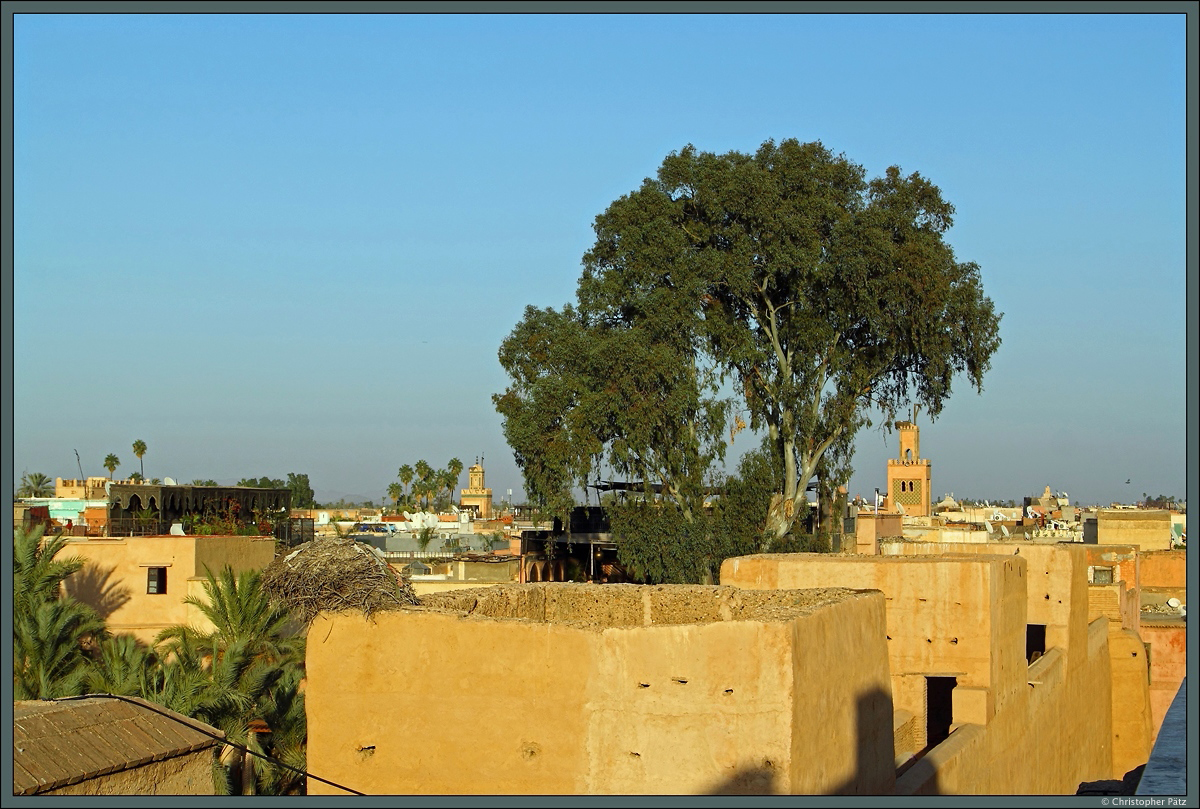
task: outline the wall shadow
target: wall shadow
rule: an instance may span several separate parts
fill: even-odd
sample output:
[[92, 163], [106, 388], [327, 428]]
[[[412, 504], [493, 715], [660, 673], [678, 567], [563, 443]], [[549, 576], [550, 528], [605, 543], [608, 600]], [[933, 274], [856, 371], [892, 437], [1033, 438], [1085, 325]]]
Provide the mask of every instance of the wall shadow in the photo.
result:
[[836, 785], [828, 794], [845, 795], [871, 795], [894, 794], [895, 760], [894, 727], [894, 707], [890, 693], [873, 687], [856, 698], [855, 745], [855, 770], [851, 777]]
[[727, 778], [722, 780], [705, 793], [713, 795], [767, 795], [780, 794], [775, 788], [774, 782], [776, 773], [773, 767], [763, 766], [743, 768], [736, 771]]
[[115, 583], [112, 579], [116, 567], [104, 568], [95, 564], [89, 564], [64, 580], [64, 588], [68, 595], [93, 608], [101, 618], [106, 620], [118, 609], [130, 601], [131, 595], [128, 587]]
[[[841, 795], [894, 795], [894, 779], [895, 775], [893, 725], [894, 710], [890, 693], [874, 687], [856, 699], [855, 715], [854, 774], [820, 794]], [[770, 761], [764, 759], [761, 765], [739, 769], [732, 775], [714, 785], [706, 794], [721, 795], [768, 795], [786, 792], [787, 784], [780, 783], [782, 774], [777, 771]], [[822, 734], [818, 727], [803, 730], [812, 740], [819, 740]]]

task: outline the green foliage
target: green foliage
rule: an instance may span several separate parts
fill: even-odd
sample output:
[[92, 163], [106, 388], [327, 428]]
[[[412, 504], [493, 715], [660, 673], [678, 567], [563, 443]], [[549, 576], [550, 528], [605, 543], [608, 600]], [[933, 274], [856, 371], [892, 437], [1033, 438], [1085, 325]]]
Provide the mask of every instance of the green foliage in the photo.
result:
[[102, 693], [126, 696], [144, 697], [159, 690], [160, 662], [153, 650], [130, 634], [122, 633], [105, 638], [99, 645], [99, 653], [86, 677], [86, 693]]
[[423, 552], [427, 551], [428, 547], [431, 543], [436, 534], [436, 529], [430, 526], [419, 529], [415, 539], [419, 549]]
[[191, 483], [191, 485], [196, 486], [210, 486], [215, 487], [219, 485], [215, 480], [209, 479], [194, 479]]
[[[582, 485], [603, 457], [617, 472], [659, 482], [686, 518], [694, 514], [700, 483], [723, 454], [714, 438], [722, 434], [726, 405], [717, 398], [714, 380], [732, 379], [753, 428], [774, 442], [781, 486], [765, 524], [766, 542], [787, 535], [803, 507], [807, 482], [820, 472], [831, 482], [847, 470], [852, 438], [874, 407], [888, 419], [912, 400], [936, 418], [950, 394], [953, 376], [963, 372], [978, 391], [999, 343], [999, 316], [982, 290], [977, 264], [959, 262], [944, 239], [954, 212], [935, 186], [916, 173], [905, 175], [895, 166], [868, 183], [863, 168], [815, 143], [767, 141], [754, 155], [701, 153], [691, 146], [666, 157], [655, 178], [615, 202], [595, 220], [596, 243], [585, 257], [576, 308], [530, 310], [500, 348], [500, 361], [514, 383], [495, 402], [533, 502], [561, 513], [574, 486]], [[829, 451], [844, 457], [820, 467]]]
[[[408, 487], [414, 478], [414, 470], [412, 466], [405, 464], [400, 467], [398, 471], [398, 476], [403, 488], [403, 501], [407, 503], [408, 499]], [[400, 500], [396, 501], [399, 505]]]
[[[414, 466], [406, 464], [400, 467], [398, 473], [400, 484], [393, 483], [389, 486], [388, 493], [398, 506], [411, 507], [420, 510], [444, 511], [453, 501], [454, 495], [463, 467], [462, 461], [453, 457], [444, 469], [435, 469], [425, 459], [418, 460]], [[412, 490], [407, 488], [412, 482]]]
[[215, 627], [209, 635], [206, 641], [216, 648], [245, 642], [251, 654], [271, 659], [298, 662], [303, 660], [303, 641], [290, 637], [288, 611], [272, 602], [261, 585], [261, 571], [249, 570], [236, 574], [227, 566], [218, 575], [206, 568], [204, 585], [205, 597], [187, 596], [184, 602], [197, 608]]
[[111, 479], [116, 468], [120, 466], [120, 459], [114, 454], [108, 454], [105, 459], [103, 465], [109, 472], [109, 478]]
[[627, 500], [616, 502], [608, 511], [613, 536], [618, 540], [618, 559], [633, 579], [656, 584], [712, 584], [719, 580], [720, 565], [724, 559], [754, 552], [754, 537], [749, 542], [728, 530], [728, 523], [717, 513], [700, 512], [689, 519], [671, 500], [655, 502], [647, 499]]
[[[695, 330], [661, 288], [643, 300], [619, 302], [621, 291], [610, 284], [588, 283], [587, 275], [580, 285], [580, 306], [560, 310], [527, 308], [523, 319], [501, 345], [498, 358], [513, 382], [505, 392], [492, 398], [503, 419], [505, 435], [523, 475], [530, 503], [545, 515], [566, 518], [574, 504], [573, 487], [588, 485], [606, 464], [615, 475], [658, 484], [686, 520], [694, 517], [702, 506], [704, 487], [713, 463], [723, 458], [728, 403], [717, 395], [717, 376], [696, 351]], [[630, 280], [625, 292], [639, 284]]]
[[144, 477], [144, 465], [142, 462], [143, 458], [147, 451], [147, 446], [145, 442], [140, 439], [133, 441], [132, 449], [135, 455], [138, 458], [140, 466], [139, 473], [139, 477]]
[[[236, 576], [228, 566], [218, 575], [206, 569], [205, 598], [188, 597], [184, 601], [198, 608], [215, 627], [205, 634], [190, 627], [173, 627], [160, 633], [158, 640], [165, 663], [155, 699], [168, 707], [207, 722], [223, 730], [229, 740], [303, 768], [306, 735], [301, 682], [303, 677], [304, 639], [295, 634], [287, 612], [272, 602], [261, 587], [261, 572], [248, 570]], [[266, 794], [292, 794], [303, 790], [303, 778], [280, 766], [255, 764], [255, 783], [250, 791]], [[250, 737], [249, 726], [253, 719], [264, 719], [270, 729], [270, 738]], [[243, 755], [236, 752], [231, 772], [237, 782], [245, 771]], [[245, 785], [234, 782], [231, 791], [241, 792]]]
[[292, 491], [291, 502], [292, 508], [315, 508], [315, 494], [310, 484], [308, 474], [288, 473], [286, 487]]
[[283, 480], [271, 478], [264, 476], [257, 479], [251, 478], [244, 478], [238, 481], [235, 485], [239, 487], [261, 488], [268, 489], [280, 489], [289, 487]]
[[63, 580], [83, 567], [83, 561], [77, 557], [54, 559], [68, 541], [61, 534], [44, 540], [42, 527], [29, 531], [18, 529], [14, 532], [13, 577], [14, 699], [52, 699], [83, 693], [90, 666], [86, 647], [99, 642], [107, 635], [103, 621], [93, 610], [63, 593], [61, 587]]
[[737, 547], [754, 549], [747, 552], [767, 552], [772, 549], [765, 533], [768, 514], [772, 501], [782, 489], [782, 465], [771, 442], [765, 439], [760, 448], [745, 453], [739, 463], [736, 475], [727, 478], [717, 505], [716, 515], [725, 533]]
[[1151, 497], [1143, 492], [1143, 507], [1150, 509], [1176, 509], [1178, 505], [1176, 496], [1168, 496], [1160, 494], [1155, 497]]
[[711, 583], [719, 580], [720, 565], [726, 558], [781, 549], [773, 543], [764, 543], [764, 532], [770, 506], [780, 488], [780, 466], [771, 442], [765, 440], [760, 448], [746, 453], [739, 463], [736, 475], [726, 478], [719, 497], [712, 498], [712, 507], [701, 512], [699, 519], [689, 522], [666, 503], [653, 503], [648, 497], [632, 503], [613, 498], [606, 504], [614, 535], [620, 539], [618, 558], [633, 578], [655, 583]]
[[52, 480], [42, 473], [27, 473], [22, 476], [21, 486], [18, 491], [18, 497], [26, 498], [39, 497], [49, 497], [54, 495], [55, 485]]

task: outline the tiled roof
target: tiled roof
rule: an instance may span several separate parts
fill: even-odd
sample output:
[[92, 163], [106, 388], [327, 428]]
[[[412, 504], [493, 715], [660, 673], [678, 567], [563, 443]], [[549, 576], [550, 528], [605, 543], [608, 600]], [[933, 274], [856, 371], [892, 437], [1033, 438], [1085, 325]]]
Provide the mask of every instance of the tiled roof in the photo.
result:
[[152, 703], [136, 698], [87, 697], [82, 699], [14, 702], [13, 731], [13, 795], [22, 795], [39, 793], [109, 773], [128, 769], [213, 746], [223, 739], [222, 731]]

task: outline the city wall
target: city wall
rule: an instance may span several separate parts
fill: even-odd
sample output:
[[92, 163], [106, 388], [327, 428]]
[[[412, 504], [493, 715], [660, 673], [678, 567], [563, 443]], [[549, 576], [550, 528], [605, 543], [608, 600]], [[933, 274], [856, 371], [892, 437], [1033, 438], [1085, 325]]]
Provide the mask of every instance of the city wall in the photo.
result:
[[[945, 557], [943, 544], [912, 542], [884, 542], [879, 557], [834, 557], [807, 554], [754, 556], [725, 560], [720, 583], [753, 589], [800, 588], [814, 585], [880, 589], [885, 595], [890, 670], [896, 707], [929, 721], [933, 678], [954, 677], [950, 734], [943, 740], [916, 739], [927, 746], [897, 780], [896, 794], [1074, 794], [1080, 782], [1111, 778], [1127, 758], [1150, 753], [1144, 743], [1114, 755], [1115, 720], [1135, 722], [1139, 709], [1128, 709], [1129, 700], [1114, 700], [1107, 618], [1088, 624], [1086, 557], [1081, 548], [1058, 552], [1056, 546], [999, 550], [996, 546], [954, 545]], [[1142, 665], [1143, 687], [1136, 695], [1144, 696], [1145, 656], [1127, 666]], [[1040, 650], [1030, 653], [1030, 639], [1045, 638]]]
[[[321, 614], [310, 629], [307, 651], [308, 767], [324, 777], [368, 794], [831, 794], [891, 794], [894, 786], [893, 721], [882, 594], [842, 590], [744, 592], [730, 587], [542, 584], [509, 584], [426, 597], [423, 606], [376, 614], [370, 620], [354, 613]], [[337, 794], [336, 788], [310, 780], [309, 794]]]

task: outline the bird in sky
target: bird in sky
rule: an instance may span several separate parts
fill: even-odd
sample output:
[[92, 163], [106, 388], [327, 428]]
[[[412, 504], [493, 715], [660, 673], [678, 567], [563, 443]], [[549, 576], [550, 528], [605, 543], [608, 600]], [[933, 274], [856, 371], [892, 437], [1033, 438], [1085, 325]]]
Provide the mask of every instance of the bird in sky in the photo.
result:
[[1126, 484], [1130, 484], [1132, 480], [1128, 479], [1126, 480]]

